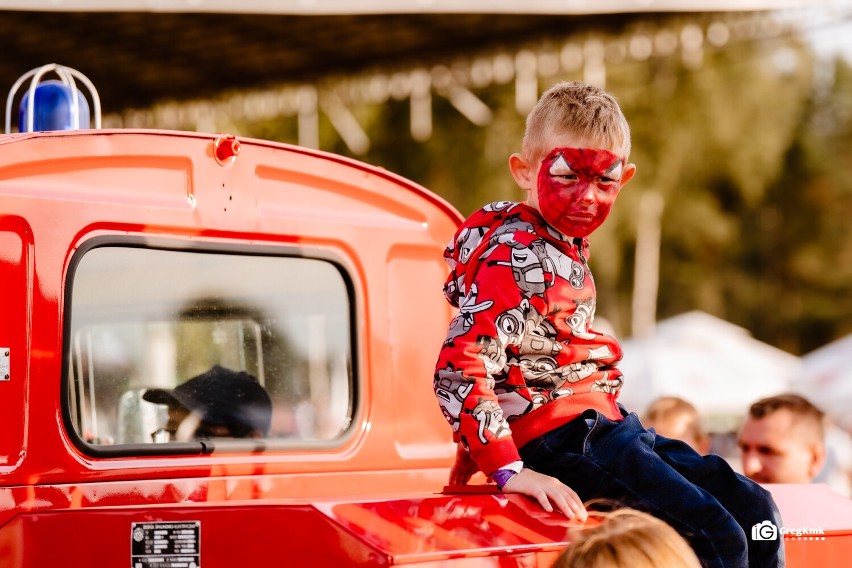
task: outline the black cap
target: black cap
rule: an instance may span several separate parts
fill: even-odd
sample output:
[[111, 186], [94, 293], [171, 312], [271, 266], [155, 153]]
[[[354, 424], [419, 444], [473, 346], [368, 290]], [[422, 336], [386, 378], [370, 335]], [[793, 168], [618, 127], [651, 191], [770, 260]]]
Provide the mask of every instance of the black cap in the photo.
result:
[[174, 389], [149, 389], [143, 395], [143, 399], [149, 402], [183, 407], [198, 415], [201, 420], [214, 424], [228, 426], [234, 436], [246, 435], [253, 430], [267, 436], [271, 422], [272, 406], [270, 397], [254, 376], [244, 371], [236, 372], [217, 365], [208, 371], [181, 384]]

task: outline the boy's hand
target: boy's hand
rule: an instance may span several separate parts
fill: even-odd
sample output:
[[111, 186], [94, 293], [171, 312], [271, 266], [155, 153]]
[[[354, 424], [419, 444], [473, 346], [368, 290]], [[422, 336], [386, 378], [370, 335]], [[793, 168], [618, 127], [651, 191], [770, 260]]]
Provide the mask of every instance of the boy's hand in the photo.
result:
[[457, 450], [455, 460], [450, 470], [449, 485], [463, 485], [468, 483], [472, 476], [481, 470], [467, 451], [463, 448], [461, 444], [457, 444]]
[[587, 520], [588, 516], [585, 508], [579, 496], [570, 488], [555, 478], [525, 468], [509, 479], [503, 487], [503, 492], [522, 494], [536, 499], [545, 511], [552, 512], [554, 508], [570, 519]]

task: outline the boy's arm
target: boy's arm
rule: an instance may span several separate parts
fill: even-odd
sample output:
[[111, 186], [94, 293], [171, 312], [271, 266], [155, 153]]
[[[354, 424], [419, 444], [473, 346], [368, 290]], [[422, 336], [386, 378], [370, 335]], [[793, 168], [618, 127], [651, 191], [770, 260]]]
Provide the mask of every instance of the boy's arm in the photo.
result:
[[[441, 349], [436, 367], [433, 386], [444, 416], [453, 429], [454, 440], [463, 446], [483, 472], [489, 475], [497, 469], [520, 458], [511, 435], [511, 429], [494, 390], [496, 379], [505, 380], [504, 372], [509, 344], [506, 333], [498, 331], [497, 322], [506, 319], [503, 314], [518, 312], [516, 320], [522, 322], [525, 316], [520, 313], [520, 307], [525, 301], [513, 277], [511, 267], [503, 262], [510, 252], [501, 250], [507, 245], [499, 245], [483, 259], [471, 260], [476, 277], [467, 283], [468, 288], [460, 299], [458, 313], [451, 323], [447, 337]], [[460, 469], [470, 469], [462, 462]]]
[[[523, 334], [514, 333], [509, 324], [513, 321], [523, 326], [530, 315], [530, 300], [520, 290], [512, 272], [510, 247], [504, 244], [493, 248], [486, 258], [478, 259], [470, 288], [460, 302], [459, 313], [453, 321], [441, 351], [435, 373], [434, 388], [445, 417], [453, 428], [455, 441], [459, 443], [456, 459], [450, 474], [450, 484], [465, 484], [480, 468], [486, 475], [521, 459], [512, 438], [509, 424], [494, 392], [495, 374], [504, 368], [507, 348]], [[524, 494], [537, 500], [546, 511], [558, 510], [567, 517], [585, 519], [586, 515], [582, 502], [575, 492], [555, 478], [527, 469], [523, 469], [502, 485], [503, 492]]]

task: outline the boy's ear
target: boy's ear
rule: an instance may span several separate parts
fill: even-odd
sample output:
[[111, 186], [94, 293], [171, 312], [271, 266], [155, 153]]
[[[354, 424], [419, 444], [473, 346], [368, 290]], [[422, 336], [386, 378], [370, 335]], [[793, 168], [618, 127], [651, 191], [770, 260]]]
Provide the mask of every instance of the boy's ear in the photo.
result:
[[636, 166], [631, 163], [625, 165], [622, 172], [621, 183], [620, 187], [624, 187], [634, 176], [636, 172]]
[[531, 166], [521, 154], [513, 153], [509, 158], [509, 169], [518, 186], [525, 190], [530, 191], [535, 187], [536, 172], [534, 172]]

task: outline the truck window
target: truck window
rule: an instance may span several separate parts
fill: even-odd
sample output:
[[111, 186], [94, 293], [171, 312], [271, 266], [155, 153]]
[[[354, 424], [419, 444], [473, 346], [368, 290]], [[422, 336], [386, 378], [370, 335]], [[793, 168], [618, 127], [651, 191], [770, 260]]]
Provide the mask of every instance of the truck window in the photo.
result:
[[241, 253], [234, 251], [185, 250], [110, 245], [90, 248], [77, 256], [69, 278], [65, 342], [67, 413], [76, 436], [91, 446], [110, 446], [132, 444], [160, 444], [216, 438], [223, 440], [251, 437], [297, 443], [330, 441], [341, 436], [350, 422], [353, 405], [353, 379], [350, 288], [338, 266], [325, 259]]

